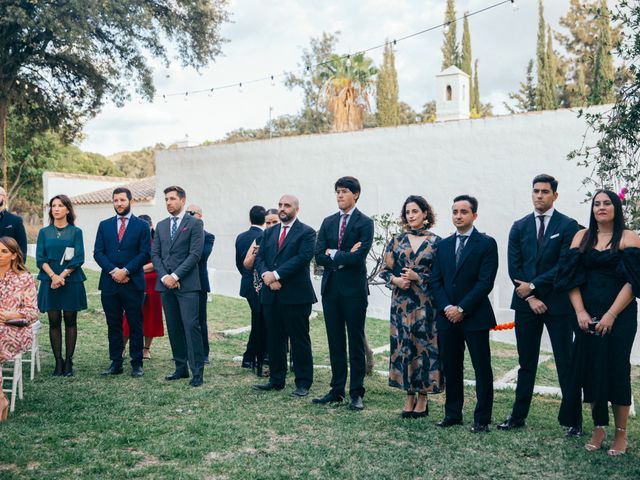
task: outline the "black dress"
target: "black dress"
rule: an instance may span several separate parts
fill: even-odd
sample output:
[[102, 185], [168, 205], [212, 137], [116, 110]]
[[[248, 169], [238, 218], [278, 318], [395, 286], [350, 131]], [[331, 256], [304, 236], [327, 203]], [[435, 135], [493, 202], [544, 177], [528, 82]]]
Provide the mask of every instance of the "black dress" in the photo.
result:
[[[585, 403], [593, 403], [592, 417], [595, 425], [609, 425], [608, 402], [617, 405], [631, 405], [630, 355], [637, 328], [637, 305], [635, 299], [619, 314], [609, 334], [599, 336], [587, 333], [577, 328], [572, 352], [567, 393], [562, 400], [559, 416], [560, 425], [574, 426], [581, 411], [581, 392]], [[630, 282], [635, 296], [640, 296], [640, 249], [631, 247], [622, 251], [598, 250], [593, 249], [581, 254], [577, 248], [572, 248], [561, 262], [557, 278], [556, 288], [565, 291], [579, 286], [586, 311], [598, 321], [606, 313], [625, 284]]]

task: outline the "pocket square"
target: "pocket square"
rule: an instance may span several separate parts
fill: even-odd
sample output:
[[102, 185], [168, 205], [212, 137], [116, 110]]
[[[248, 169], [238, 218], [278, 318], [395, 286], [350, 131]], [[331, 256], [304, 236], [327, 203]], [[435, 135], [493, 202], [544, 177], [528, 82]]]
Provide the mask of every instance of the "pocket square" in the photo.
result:
[[14, 227], [11, 225], [7, 225], [5, 228], [7, 229], [12, 228]]
[[189, 229], [186, 227], [184, 227], [180, 230], [183, 232], [187, 231]]
[[559, 235], [561, 234], [557, 233], [553, 235], [549, 238], [552, 239], [559, 237]]

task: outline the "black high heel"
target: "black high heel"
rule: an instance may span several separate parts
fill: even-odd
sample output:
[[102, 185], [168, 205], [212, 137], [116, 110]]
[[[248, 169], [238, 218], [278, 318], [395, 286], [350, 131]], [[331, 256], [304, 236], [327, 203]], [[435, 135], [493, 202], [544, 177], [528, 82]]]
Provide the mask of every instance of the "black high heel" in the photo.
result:
[[429, 409], [428, 398], [426, 401], [425, 410], [421, 412], [417, 412], [415, 411], [411, 412], [412, 414], [412, 418], [420, 418], [425, 417], [429, 415]]
[[55, 360], [55, 365], [54, 370], [52, 374], [52, 376], [62, 376], [63, 374], [63, 362], [61, 357], [56, 357]]
[[72, 377], [74, 374], [72, 358], [67, 358], [64, 363], [63, 375], [66, 377]]

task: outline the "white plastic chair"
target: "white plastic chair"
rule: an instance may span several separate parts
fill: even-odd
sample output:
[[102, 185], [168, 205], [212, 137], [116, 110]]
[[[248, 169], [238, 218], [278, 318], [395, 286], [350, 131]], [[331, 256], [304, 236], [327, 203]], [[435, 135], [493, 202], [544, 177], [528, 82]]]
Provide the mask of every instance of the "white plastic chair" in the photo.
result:
[[34, 379], [36, 371], [39, 372], [41, 371], [41, 355], [39, 343], [38, 338], [38, 334], [42, 324], [38, 319], [32, 326], [32, 346], [30, 350], [25, 353], [29, 353], [29, 356], [23, 358], [22, 363], [30, 363], [30, 380]]
[[[3, 364], [3, 381], [11, 381], [11, 388], [3, 388], [3, 391], [10, 394], [10, 412], [14, 412], [15, 406], [16, 394], [21, 401], [23, 398], [23, 363], [22, 352], [12, 360], [8, 361]], [[13, 363], [13, 368], [9, 365]]]

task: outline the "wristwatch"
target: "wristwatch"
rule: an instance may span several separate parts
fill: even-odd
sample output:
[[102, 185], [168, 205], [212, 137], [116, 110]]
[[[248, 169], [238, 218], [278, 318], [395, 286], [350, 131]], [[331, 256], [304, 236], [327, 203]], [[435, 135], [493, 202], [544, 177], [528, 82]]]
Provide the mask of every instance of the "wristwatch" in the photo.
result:
[[533, 291], [536, 288], [534, 284], [533, 283], [529, 283], [528, 288], [529, 286], [529, 289]]
[[464, 311], [462, 307], [458, 306], [456, 307], [458, 312], [462, 314], [464, 313]]

